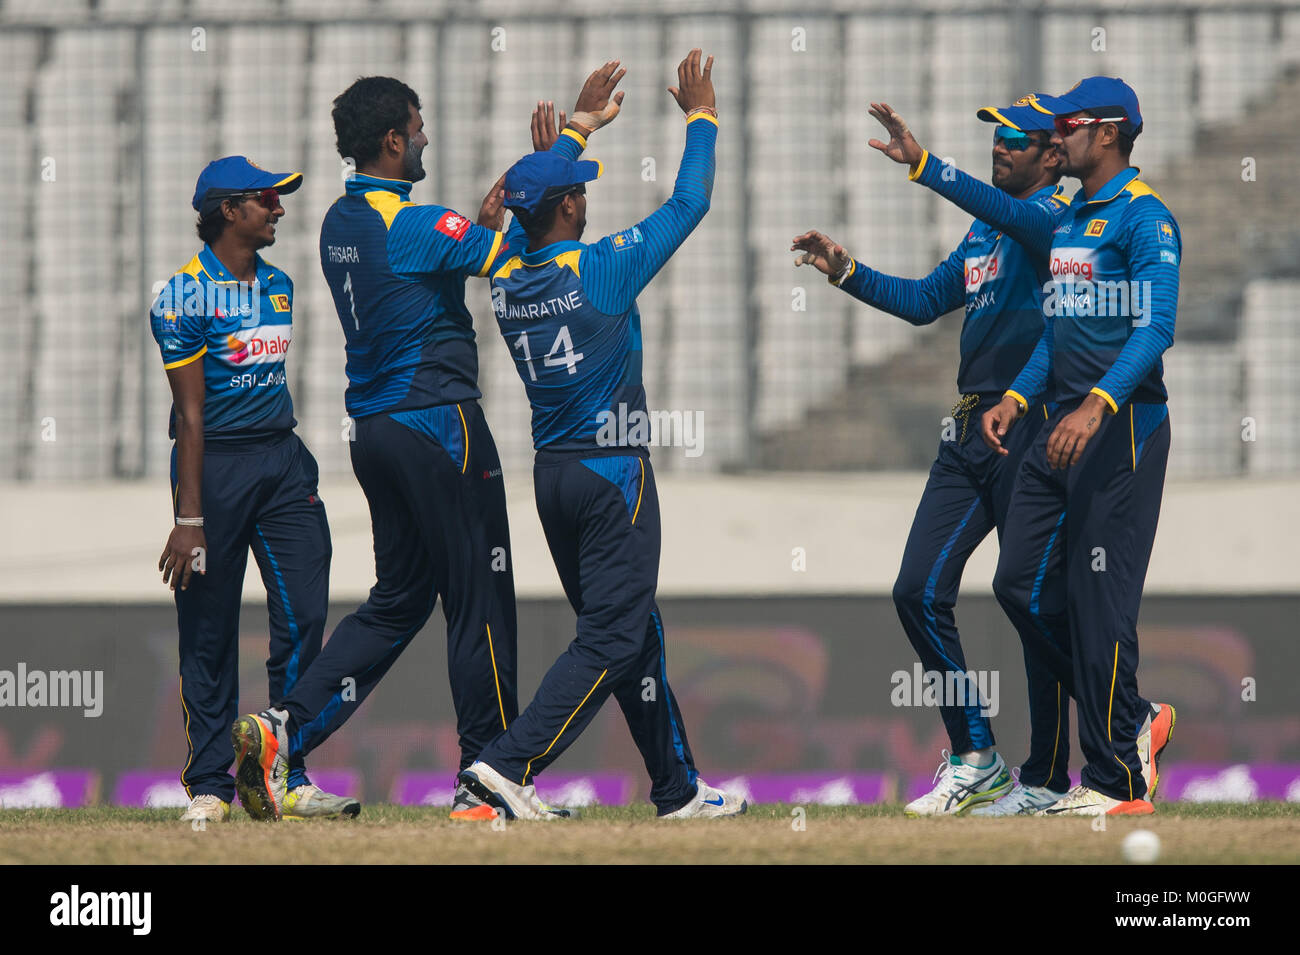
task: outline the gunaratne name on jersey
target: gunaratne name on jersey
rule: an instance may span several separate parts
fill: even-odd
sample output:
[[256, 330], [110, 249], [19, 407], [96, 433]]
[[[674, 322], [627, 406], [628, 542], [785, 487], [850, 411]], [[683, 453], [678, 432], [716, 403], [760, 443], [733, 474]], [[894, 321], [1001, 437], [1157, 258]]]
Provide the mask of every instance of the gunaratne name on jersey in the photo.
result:
[[508, 304], [505, 289], [497, 285], [492, 291], [493, 307], [498, 318], [511, 319], [525, 319], [544, 318], [573, 311], [583, 305], [580, 291], [575, 289], [560, 297], [553, 297], [544, 301], [517, 305]]

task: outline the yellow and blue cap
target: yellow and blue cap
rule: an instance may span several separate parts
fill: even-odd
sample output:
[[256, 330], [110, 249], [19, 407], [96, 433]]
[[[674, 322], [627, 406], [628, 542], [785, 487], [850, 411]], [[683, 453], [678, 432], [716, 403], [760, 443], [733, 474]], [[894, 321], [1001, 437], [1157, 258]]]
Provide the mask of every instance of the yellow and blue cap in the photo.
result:
[[983, 107], [977, 111], [977, 116], [981, 121], [1000, 124], [1021, 132], [1040, 131], [1052, 132], [1054, 115], [1050, 109], [1040, 103], [1040, 100], [1048, 98], [1043, 94], [1026, 94], [1007, 107]]
[[291, 193], [301, 186], [303, 177], [301, 173], [274, 173], [263, 170], [243, 156], [226, 156], [210, 162], [199, 175], [192, 201], [192, 207], [202, 215], [208, 215], [225, 197], [275, 188], [281, 194]]
[[504, 186], [506, 192], [505, 207], [526, 216], [535, 215], [576, 185], [597, 179], [603, 173], [603, 165], [597, 160], [571, 161], [551, 151], [538, 151], [524, 156], [507, 170]]

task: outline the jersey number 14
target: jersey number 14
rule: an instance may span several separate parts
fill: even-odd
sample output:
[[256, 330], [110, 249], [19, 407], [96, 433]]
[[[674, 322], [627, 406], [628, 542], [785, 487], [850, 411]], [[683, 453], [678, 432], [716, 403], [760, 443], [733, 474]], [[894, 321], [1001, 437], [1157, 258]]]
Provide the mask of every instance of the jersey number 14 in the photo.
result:
[[[544, 365], [548, 367], [566, 367], [569, 375], [576, 374], [576, 365], [585, 355], [574, 351], [572, 339], [567, 325], [561, 327], [550, 349], [543, 358]], [[513, 347], [522, 351], [524, 361], [528, 369], [530, 380], [536, 382], [538, 378], [533, 363], [533, 359], [528, 341], [528, 334], [524, 331], [516, 341]]]

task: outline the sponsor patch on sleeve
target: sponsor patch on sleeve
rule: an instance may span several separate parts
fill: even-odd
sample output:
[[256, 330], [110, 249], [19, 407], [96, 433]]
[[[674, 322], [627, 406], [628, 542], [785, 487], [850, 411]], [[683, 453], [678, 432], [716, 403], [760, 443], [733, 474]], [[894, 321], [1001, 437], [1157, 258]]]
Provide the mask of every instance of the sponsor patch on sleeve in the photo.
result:
[[435, 226], [436, 230], [445, 234], [457, 241], [461, 241], [472, 223], [467, 218], [451, 211], [447, 211], [439, 219]]
[[1168, 244], [1175, 244], [1175, 232], [1171, 223], [1163, 220], [1156, 221], [1158, 241]]
[[1160, 260], [1169, 264], [1178, 265], [1178, 257], [1176, 253], [1171, 250], [1161, 249], [1160, 252]]
[[611, 239], [613, 245], [616, 250], [623, 250], [641, 242], [643, 238], [637, 226], [630, 229], [614, 234]]

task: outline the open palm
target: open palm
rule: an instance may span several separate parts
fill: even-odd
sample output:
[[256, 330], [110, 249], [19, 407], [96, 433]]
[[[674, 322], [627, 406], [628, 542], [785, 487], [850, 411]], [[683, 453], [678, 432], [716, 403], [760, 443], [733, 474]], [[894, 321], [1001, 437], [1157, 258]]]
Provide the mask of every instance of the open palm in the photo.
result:
[[901, 116], [886, 103], [870, 103], [869, 112], [885, 129], [890, 136], [889, 142], [885, 143], [877, 139], [870, 139], [869, 145], [883, 153], [896, 162], [913, 166], [921, 160], [924, 151], [915, 140]]

